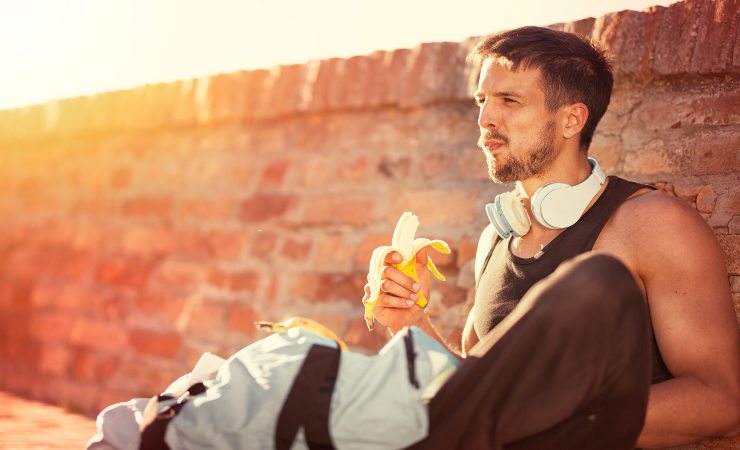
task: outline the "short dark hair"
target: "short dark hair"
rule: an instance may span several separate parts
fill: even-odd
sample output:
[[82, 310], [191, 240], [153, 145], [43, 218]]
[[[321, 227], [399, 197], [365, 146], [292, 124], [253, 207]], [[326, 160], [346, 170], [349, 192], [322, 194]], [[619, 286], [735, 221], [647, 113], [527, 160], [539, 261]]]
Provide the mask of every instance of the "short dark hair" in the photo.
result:
[[606, 51], [587, 39], [575, 34], [538, 27], [528, 26], [499, 33], [487, 38], [476, 46], [469, 58], [474, 61], [481, 61], [489, 58], [504, 57], [512, 63], [512, 70], [540, 69], [542, 76], [542, 85], [547, 108], [552, 112], [562, 105], [582, 102], [588, 107], [589, 115], [581, 134], [580, 147], [583, 151], [589, 148], [596, 126], [606, 111], [610, 100], [613, 83], [612, 67]]

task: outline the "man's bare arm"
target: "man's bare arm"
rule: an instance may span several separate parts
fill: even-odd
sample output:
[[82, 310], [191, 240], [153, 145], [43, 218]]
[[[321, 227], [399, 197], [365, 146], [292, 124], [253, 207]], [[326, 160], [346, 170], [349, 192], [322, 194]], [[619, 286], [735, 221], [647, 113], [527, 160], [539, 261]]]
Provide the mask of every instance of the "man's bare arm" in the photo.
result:
[[711, 230], [696, 212], [680, 200], [658, 193], [652, 193], [634, 200], [620, 216], [629, 220], [629, 238], [636, 270], [646, 289], [654, 332], [664, 361], [675, 378], [651, 387], [646, 422], [638, 441], [639, 447], [658, 448], [680, 445], [714, 436], [730, 436], [740, 432], [740, 340], [737, 321], [730, 298], [728, 281], [722, 253]]

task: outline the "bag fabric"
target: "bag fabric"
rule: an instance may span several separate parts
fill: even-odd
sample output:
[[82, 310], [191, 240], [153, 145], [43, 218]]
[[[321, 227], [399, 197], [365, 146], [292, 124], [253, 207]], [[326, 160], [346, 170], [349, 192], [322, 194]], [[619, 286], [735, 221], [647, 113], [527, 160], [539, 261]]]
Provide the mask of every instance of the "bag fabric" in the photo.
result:
[[[334, 447], [345, 449], [382, 449], [407, 447], [428, 435], [429, 419], [424, 391], [436, 377], [445, 377], [459, 366], [457, 359], [435, 340], [418, 329], [413, 327], [395, 335], [377, 355], [370, 356], [354, 352], [341, 352], [328, 415], [329, 429]], [[172, 449], [275, 449], [279, 417], [295, 379], [312, 347], [317, 346], [336, 348], [335, 342], [300, 328], [293, 328], [258, 341], [231, 356], [219, 370], [215, 380], [205, 381], [206, 391], [189, 399], [170, 421], [164, 434], [166, 444]], [[142, 406], [142, 402], [133, 401], [107, 408], [98, 419], [99, 429], [119, 428], [106, 419], [122, 418], [129, 421], [136, 413], [133, 408]], [[104, 431], [94, 449], [138, 449], [140, 438], [126, 440], [128, 447], [106, 441]], [[295, 437], [292, 449], [309, 448], [302, 427]]]

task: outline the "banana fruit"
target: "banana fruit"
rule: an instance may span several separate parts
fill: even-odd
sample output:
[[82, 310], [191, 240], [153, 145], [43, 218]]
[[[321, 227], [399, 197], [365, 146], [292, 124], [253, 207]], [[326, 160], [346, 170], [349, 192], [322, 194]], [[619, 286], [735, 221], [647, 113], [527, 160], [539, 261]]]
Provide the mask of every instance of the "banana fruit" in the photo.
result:
[[[403, 212], [395, 228], [390, 246], [382, 246], [375, 249], [370, 260], [369, 275], [370, 294], [365, 304], [365, 320], [369, 330], [374, 328], [374, 319], [373, 309], [381, 292], [382, 274], [385, 265], [384, 261], [387, 255], [393, 251], [400, 253], [403, 258], [402, 262], [393, 266], [416, 281], [419, 279], [416, 269], [416, 255], [422, 248], [430, 246], [439, 252], [446, 254], [451, 252], [447, 243], [441, 240], [431, 240], [424, 238], [414, 238], [419, 224], [418, 217], [410, 212]], [[427, 268], [441, 281], [445, 281], [445, 277], [438, 271], [431, 258], [427, 257]], [[428, 301], [420, 290], [418, 296], [417, 305], [423, 308], [427, 305]]]
[[281, 322], [259, 321], [254, 324], [260, 329], [272, 332], [282, 332], [287, 330], [290, 328], [299, 327], [329, 339], [337, 342], [341, 350], [347, 351], [349, 350], [347, 344], [337, 335], [327, 327], [311, 319], [303, 317], [292, 317]]

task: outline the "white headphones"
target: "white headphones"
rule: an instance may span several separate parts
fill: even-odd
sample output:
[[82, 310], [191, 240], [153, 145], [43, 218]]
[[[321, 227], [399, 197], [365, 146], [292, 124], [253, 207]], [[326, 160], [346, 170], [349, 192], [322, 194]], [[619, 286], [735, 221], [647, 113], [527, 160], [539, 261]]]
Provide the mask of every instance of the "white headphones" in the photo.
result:
[[[559, 182], [545, 184], [538, 189], [531, 198], [531, 209], [537, 221], [544, 226], [551, 229], [560, 229], [570, 227], [578, 221], [588, 205], [598, 192], [607, 178], [595, 159], [587, 158], [593, 170], [590, 176], [584, 181], [574, 186]], [[490, 221], [502, 239], [512, 236], [521, 237], [529, 231], [531, 224], [529, 217], [517, 194], [518, 189], [520, 194], [524, 193], [521, 183], [517, 181], [515, 191], [508, 192], [497, 195], [493, 203], [488, 203], [485, 208]]]

